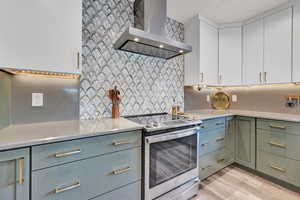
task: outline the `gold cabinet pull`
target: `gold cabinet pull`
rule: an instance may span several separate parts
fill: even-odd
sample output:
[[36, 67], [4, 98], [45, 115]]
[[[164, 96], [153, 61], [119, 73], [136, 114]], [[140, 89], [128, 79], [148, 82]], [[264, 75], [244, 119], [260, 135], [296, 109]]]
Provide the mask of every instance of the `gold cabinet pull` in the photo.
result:
[[216, 142], [219, 142], [225, 140], [225, 137], [224, 136], [216, 138]]
[[118, 142], [113, 142], [112, 145], [117, 146], [122, 145], [126, 145], [131, 143], [128, 141], [116, 141]]
[[286, 145], [282, 144], [272, 141], [270, 141], [269, 144], [273, 146], [282, 148], [286, 148]]
[[204, 147], [205, 146], [206, 146], [210, 143], [208, 142], [204, 143], [203, 142], [200, 146]]
[[262, 83], [262, 71], [261, 73], [260, 71], [259, 76], [260, 83]]
[[57, 194], [65, 192], [69, 190], [71, 190], [77, 188], [81, 186], [79, 181], [74, 184], [70, 186], [61, 188], [56, 188], [54, 191], [55, 194]]
[[130, 170], [132, 168], [129, 167], [127, 167], [122, 169], [116, 170], [115, 170], [111, 173], [114, 175], [118, 175], [126, 172]]
[[272, 124], [268, 125], [272, 128], [279, 129], [286, 129], [286, 127], [285, 126], [281, 126]]
[[217, 159], [217, 163], [221, 163], [225, 161], [225, 159], [223, 158], [218, 160]]
[[216, 123], [215, 125], [217, 126], [224, 125], [224, 123]]
[[267, 72], [264, 72], [264, 81], [267, 82]]
[[201, 168], [202, 171], [212, 167], [212, 165], [208, 165], [208, 166]]
[[73, 155], [81, 153], [81, 150], [79, 149], [72, 151], [69, 152], [57, 153], [55, 155], [56, 158], [60, 158]]
[[271, 164], [270, 167], [275, 170], [285, 173], [286, 171], [286, 169], [279, 167], [273, 164]]
[[24, 158], [20, 158], [19, 160], [18, 158], [18, 171], [19, 175], [18, 184], [20, 184], [20, 185], [24, 184], [24, 173], [23, 175], [24, 171]]
[[76, 59], [77, 65], [77, 69], [81, 68], [80, 67], [80, 52], [77, 52], [76, 57], [77, 55], [77, 61]]

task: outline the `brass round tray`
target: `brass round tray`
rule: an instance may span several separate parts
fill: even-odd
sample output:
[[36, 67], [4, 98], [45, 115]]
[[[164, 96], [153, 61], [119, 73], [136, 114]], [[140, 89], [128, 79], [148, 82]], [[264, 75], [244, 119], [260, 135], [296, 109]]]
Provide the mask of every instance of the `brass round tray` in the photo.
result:
[[229, 94], [223, 91], [216, 91], [218, 92], [214, 92], [213, 96], [212, 94], [211, 106], [215, 109], [220, 110], [224, 110], [229, 108], [230, 104], [230, 98]]

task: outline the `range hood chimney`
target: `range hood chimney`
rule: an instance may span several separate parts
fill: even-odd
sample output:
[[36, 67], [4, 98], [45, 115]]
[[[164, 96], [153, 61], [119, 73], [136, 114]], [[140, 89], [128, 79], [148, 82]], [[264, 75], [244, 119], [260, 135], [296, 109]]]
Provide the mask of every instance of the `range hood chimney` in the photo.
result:
[[165, 24], [167, 16], [167, 4], [166, 0], [135, 0], [134, 5], [134, 27], [129, 27], [119, 38], [114, 45], [114, 48], [120, 50], [144, 55], [162, 58], [165, 59], [169, 59], [188, 53], [192, 51], [192, 47], [190, 45], [167, 38], [165, 31]]

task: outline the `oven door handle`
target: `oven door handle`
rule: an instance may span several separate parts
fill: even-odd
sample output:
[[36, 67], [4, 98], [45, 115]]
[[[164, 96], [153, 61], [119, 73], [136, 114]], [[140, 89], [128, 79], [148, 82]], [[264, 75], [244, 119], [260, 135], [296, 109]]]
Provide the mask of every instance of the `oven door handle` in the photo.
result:
[[199, 130], [201, 129], [199, 127], [187, 129], [180, 131], [170, 132], [170, 133], [157, 136], [151, 136], [146, 138], [146, 143], [150, 143], [148, 144], [154, 143], [166, 141], [176, 139], [185, 137], [193, 135], [198, 133], [198, 129]]

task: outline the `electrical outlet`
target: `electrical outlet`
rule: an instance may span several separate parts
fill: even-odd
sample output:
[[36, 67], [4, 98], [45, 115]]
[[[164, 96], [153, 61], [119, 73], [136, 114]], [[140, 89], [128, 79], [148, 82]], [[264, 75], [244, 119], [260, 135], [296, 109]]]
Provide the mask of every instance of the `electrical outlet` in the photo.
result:
[[237, 102], [238, 101], [237, 96], [238, 95], [232, 95], [232, 102]]
[[32, 93], [32, 107], [43, 107], [44, 105], [44, 94], [42, 93]]
[[209, 102], [210, 102], [210, 95], [207, 95], [206, 97], [206, 101]]

